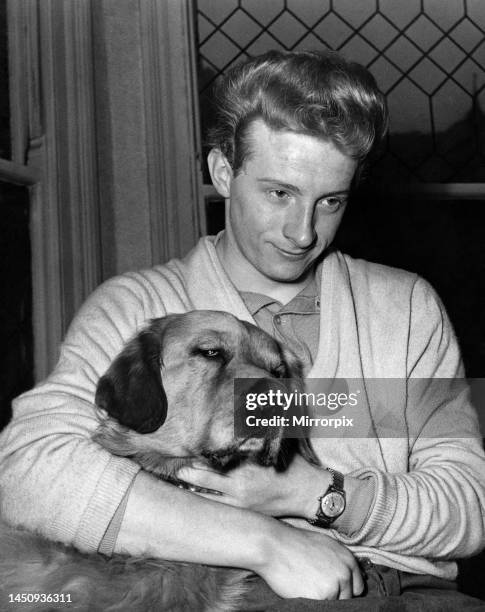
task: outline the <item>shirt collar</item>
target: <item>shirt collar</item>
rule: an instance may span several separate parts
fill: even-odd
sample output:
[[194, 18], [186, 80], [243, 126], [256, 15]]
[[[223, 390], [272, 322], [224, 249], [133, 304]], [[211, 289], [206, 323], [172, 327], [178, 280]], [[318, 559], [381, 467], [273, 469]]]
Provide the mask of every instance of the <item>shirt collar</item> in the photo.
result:
[[290, 312], [318, 312], [320, 308], [321, 281], [322, 263], [320, 262], [317, 266], [315, 273], [312, 278], [304, 288], [287, 304], [283, 305], [278, 301], [270, 297], [263, 294], [252, 292], [240, 292], [241, 297], [250, 313], [253, 317], [260, 310], [273, 304], [277, 305], [279, 309]]

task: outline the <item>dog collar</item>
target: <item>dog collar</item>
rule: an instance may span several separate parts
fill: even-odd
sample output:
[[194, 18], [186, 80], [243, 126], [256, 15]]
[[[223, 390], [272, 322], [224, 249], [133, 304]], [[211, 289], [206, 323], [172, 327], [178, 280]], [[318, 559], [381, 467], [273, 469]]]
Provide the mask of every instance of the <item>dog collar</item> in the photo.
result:
[[216, 495], [222, 495], [222, 493], [218, 491], [197, 486], [178, 479], [171, 476], [167, 476], [162, 479], [178, 488], [197, 493], [202, 493]]

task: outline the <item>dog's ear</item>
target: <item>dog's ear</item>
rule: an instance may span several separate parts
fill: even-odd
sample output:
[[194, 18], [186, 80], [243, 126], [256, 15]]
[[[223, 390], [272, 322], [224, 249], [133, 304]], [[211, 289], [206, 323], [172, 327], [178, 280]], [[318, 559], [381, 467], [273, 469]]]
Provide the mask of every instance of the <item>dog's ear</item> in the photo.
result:
[[299, 452], [304, 459], [309, 463], [319, 466], [322, 465], [316, 454], [314, 450], [310, 438], [299, 438], [298, 441], [298, 448]]
[[126, 346], [114, 361], [106, 373], [99, 381], [97, 388], [95, 399], [96, 404], [121, 424], [140, 433], [149, 433], [158, 429], [165, 421], [167, 414], [167, 398], [163, 387], [160, 370], [161, 366], [162, 330], [158, 322], [153, 322], [147, 329], [142, 331], [130, 342]]
[[297, 356], [286, 346], [280, 343], [280, 348], [282, 356], [286, 366], [287, 372], [287, 378], [293, 378], [299, 380], [303, 380], [303, 367], [301, 362]]

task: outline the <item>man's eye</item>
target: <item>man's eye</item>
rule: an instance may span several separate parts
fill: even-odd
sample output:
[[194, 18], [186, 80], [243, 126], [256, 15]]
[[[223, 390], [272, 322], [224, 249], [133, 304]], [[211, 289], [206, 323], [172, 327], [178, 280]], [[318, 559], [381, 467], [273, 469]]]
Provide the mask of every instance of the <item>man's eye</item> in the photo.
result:
[[281, 200], [285, 199], [289, 197], [287, 192], [283, 191], [284, 190], [272, 189], [274, 190], [270, 190], [269, 194], [274, 198], [280, 200]]
[[328, 211], [335, 211], [345, 204], [345, 199], [340, 197], [331, 196], [331, 197], [324, 198], [320, 200], [319, 205], [323, 208]]

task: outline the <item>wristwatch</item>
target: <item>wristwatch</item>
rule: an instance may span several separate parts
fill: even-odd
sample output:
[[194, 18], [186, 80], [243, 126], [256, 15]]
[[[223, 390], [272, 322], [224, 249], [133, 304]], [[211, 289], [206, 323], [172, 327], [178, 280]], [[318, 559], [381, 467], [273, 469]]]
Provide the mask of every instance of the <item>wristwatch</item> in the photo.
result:
[[318, 508], [316, 512], [315, 518], [308, 519], [309, 523], [318, 527], [327, 528], [344, 512], [346, 504], [346, 498], [344, 488], [344, 476], [339, 472], [330, 468], [325, 468], [332, 474], [332, 481], [324, 494], [318, 498]]

